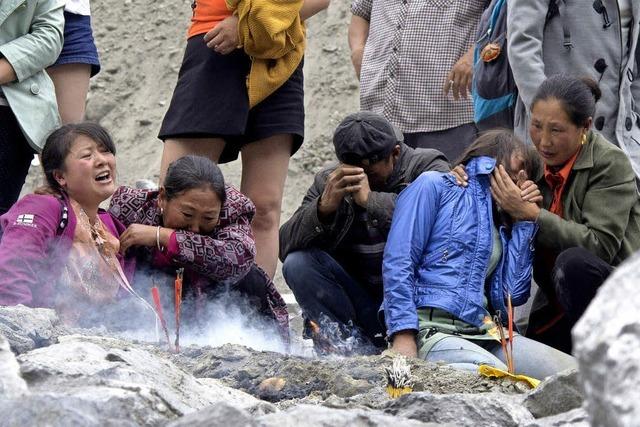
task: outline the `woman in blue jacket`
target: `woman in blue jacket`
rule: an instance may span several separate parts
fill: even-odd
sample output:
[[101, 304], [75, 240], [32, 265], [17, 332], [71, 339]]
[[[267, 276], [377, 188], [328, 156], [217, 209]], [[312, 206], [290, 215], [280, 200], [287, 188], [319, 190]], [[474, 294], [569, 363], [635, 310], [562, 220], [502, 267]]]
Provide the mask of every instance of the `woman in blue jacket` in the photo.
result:
[[[460, 163], [465, 164], [469, 182], [468, 188], [459, 187], [451, 174], [427, 171], [399, 195], [383, 260], [384, 299], [383, 306], [388, 335], [396, 352], [412, 357], [419, 356], [429, 361], [442, 361], [463, 369], [476, 370], [478, 365], [484, 364], [507, 369], [496, 323], [507, 324], [507, 302], [510, 297], [513, 306], [522, 305], [529, 299], [533, 255], [532, 244], [537, 228], [533, 203], [522, 200], [521, 189], [533, 185], [526, 177], [535, 176], [540, 166], [539, 157], [533, 149], [524, 146], [509, 130], [495, 130], [482, 134], [465, 152]], [[539, 378], [576, 365], [573, 357], [516, 334], [513, 344], [514, 365], [517, 372]]]

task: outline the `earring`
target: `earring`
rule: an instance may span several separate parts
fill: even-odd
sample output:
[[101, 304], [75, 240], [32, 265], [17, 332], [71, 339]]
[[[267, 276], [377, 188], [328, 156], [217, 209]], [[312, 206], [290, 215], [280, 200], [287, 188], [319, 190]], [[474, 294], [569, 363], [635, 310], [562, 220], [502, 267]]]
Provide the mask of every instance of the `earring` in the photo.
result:
[[587, 141], [587, 135], [588, 134], [584, 133], [582, 135], [581, 145], [585, 145]]
[[163, 209], [164, 208], [160, 207], [160, 214], [163, 215]]

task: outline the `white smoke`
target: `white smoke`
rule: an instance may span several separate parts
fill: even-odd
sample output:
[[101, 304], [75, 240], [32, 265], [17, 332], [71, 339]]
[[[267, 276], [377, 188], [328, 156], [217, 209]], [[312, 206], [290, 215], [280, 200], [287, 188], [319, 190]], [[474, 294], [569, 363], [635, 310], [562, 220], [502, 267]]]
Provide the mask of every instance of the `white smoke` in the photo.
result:
[[186, 345], [193, 344], [203, 346], [207, 345], [215, 347], [227, 344], [240, 344], [257, 350], [287, 353], [287, 346], [276, 329], [273, 322], [267, 322], [239, 293], [225, 292], [217, 299], [207, 304], [203, 311], [208, 318], [199, 331], [185, 331], [184, 338], [180, 340]]
[[[180, 329], [180, 348], [191, 345], [219, 347], [225, 344], [237, 344], [261, 351], [269, 351], [288, 353], [289, 347], [278, 331], [275, 322], [259, 313], [246, 298], [237, 292], [226, 291], [197, 309], [197, 320], [193, 317], [195, 306], [194, 301], [185, 300], [182, 305], [182, 319]], [[175, 349], [176, 326], [174, 312], [171, 305], [163, 297], [163, 316], [167, 326], [170, 344], [159, 324], [156, 334], [156, 318], [139, 303], [137, 309], [129, 312], [126, 316], [131, 318], [126, 322], [132, 327], [115, 333], [122, 337], [142, 341], [157, 343], [171, 351]], [[119, 309], [118, 317], [124, 315]], [[105, 324], [112, 323], [107, 318]], [[121, 318], [118, 323], [122, 323]]]

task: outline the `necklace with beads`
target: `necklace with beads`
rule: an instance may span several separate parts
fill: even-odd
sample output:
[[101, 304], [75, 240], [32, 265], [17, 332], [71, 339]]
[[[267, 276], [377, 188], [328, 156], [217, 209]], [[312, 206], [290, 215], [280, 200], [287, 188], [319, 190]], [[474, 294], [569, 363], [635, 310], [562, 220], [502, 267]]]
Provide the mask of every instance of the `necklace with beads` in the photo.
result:
[[87, 214], [85, 210], [80, 206], [79, 209], [78, 216], [79, 222], [85, 230], [89, 232], [92, 240], [97, 248], [99, 252], [102, 256], [108, 255], [108, 250], [107, 252], [106, 245], [107, 241], [105, 237], [105, 232], [101, 221], [97, 215], [93, 225], [91, 223]]

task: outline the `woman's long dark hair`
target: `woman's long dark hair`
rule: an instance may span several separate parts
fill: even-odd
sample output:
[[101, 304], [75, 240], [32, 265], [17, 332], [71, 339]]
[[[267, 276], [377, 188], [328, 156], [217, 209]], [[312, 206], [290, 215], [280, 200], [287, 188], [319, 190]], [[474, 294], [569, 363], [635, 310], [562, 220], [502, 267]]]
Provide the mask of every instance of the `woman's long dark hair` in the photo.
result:
[[224, 178], [222, 173], [218, 166], [209, 159], [205, 157], [192, 155], [188, 155], [180, 158], [171, 163], [168, 168], [163, 184], [167, 201], [171, 200], [179, 194], [192, 189], [201, 188], [209, 188], [217, 195], [223, 204], [226, 199], [226, 195]]
[[[466, 165], [472, 158], [484, 156], [490, 157], [495, 159], [497, 165], [502, 165], [509, 171], [513, 154], [520, 154], [524, 163], [523, 167], [529, 179], [536, 180], [542, 169], [542, 165], [539, 155], [533, 146], [525, 145], [511, 130], [505, 129], [494, 129], [482, 133], [462, 154], [455, 164], [461, 164]], [[512, 171], [511, 172], [516, 173], [519, 171]]]
[[[535, 181], [541, 173], [542, 169], [542, 163], [539, 155], [534, 147], [530, 145], [526, 145], [518, 138], [514, 134], [511, 130], [505, 129], [494, 129], [482, 133], [463, 153], [455, 164], [461, 164], [465, 165], [472, 159], [476, 157], [486, 156], [496, 159], [496, 165], [503, 165], [507, 171], [514, 175], [520, 171], [511, 171], [511, 161], [513, 154], [519, 154], [523, 160], [523, 168], [526, 173], [528, 178]], [[510, 227], [512, 222], [511, 217], [504, 212], [498, 209], [495, 201], [492, 205], [494, 220], [496, 224], [500, 224]]]
[[64, 171], [66, 158], [69, 154], [75, 140], [80, 136], [86, 136], [111, 153], [116, 155], [116, 148], [114, 143], [108, 132], [103, 127], [98, 124], [90, 122], [84, 122], [82, 123], [66, 124], [51, 133], [47, 138], [41, 154], [41, 162], [46, 181], [46, 187], [38, 190], [38, 193], [44, 193], [63, 194], [64, 191], [54, 177], [55, 171]]

